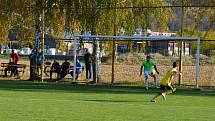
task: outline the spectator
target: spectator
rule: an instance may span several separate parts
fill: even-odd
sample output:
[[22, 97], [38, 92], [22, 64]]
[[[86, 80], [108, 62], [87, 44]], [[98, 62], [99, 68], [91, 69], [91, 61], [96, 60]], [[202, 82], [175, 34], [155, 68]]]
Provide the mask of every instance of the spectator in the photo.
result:
[[92, 71], [91, 72], [92, 68], [91, 70], [92, 66], [92, 56], [89, 51], [90, 50], [86, 49], [86, 54], [85, 52], [84, 58], [86, 70], [86, 80], [90, 80], [91, 79], [91, 75]]
[[[41, 69], [42, 67], [41, 68], [42, 64], [42, 58], [43, 58], [41, 50], [39, 50], [37, 54], [37, 68], [38, 74], [40, 72], [41, 72]], [[45, 61], [45, 58], [44, 59]], [[40, 70], [40, 71], [39, 71], [39, 70]], [[41, 74], [41, 73], [40, 73], [40, 74]]]
[[11, 57], [14, 63], [17, 64], [19, 60], [19, 55], [18, 55], [16, 50], [12, 50]]
[[53, 72], [57, 73], [57, 79], [59, 79], [61, 71], [60, 65], [59, 62], [58, 63], [55, 59], [51, 67], [50, 75], [50, 79], [52, 79], [52, 74]]
[[11, 77], [13, 74], [14, 72], [15, 74], [14, 70], [14, 66], [12, 66], [16, 63], [14, 63], [12, 58], [10, 58], [8, 65], [8, 66], [9, 67], [5, 68], [4, 73], [4, 77], [7, 77], [7, 71], [11, 71]]
[[37, 69], [39, 74], [39, 68], [41, 71], [42, 59], [42, 54], [40, 50], [37, 54]]
[[[77, 59], [76, 62], [76, 81], [78, 79], [78, 75], [82, 73], [82, 70], [83, 66], [81, 62]], [[73, 78], [73, 71], [70, 72], [70, 73]]]
[[[13, 69], [14, 74], [13, 72], [14, 76], [18, 76], [18, 70], [16, 64], [18, 63], [19, 59], [19, 55], [18, 55], [16, 50], [12, 50], [11, 57], [14, 64]], [[11, 74], [11, 76], [12, 76], [12, 75]]]
[[37, 55], [37, 49], [33, 49], [29, 56], [30, 63], [31, 61], [34, 65], [36, 63], [36, 59], [35, 59]]
[[37, 63], [38, 67], [41, 67], [42, 61], [42, 53], [40, 52], [38, 52], [37, 59]]
[[65, 62], [62, 63], [61, 68], [62, 69], [60, 75], [61, 80], [63, 80], [67, 74], [69, 70], [70, 66], [70, 64], [66, 59]]

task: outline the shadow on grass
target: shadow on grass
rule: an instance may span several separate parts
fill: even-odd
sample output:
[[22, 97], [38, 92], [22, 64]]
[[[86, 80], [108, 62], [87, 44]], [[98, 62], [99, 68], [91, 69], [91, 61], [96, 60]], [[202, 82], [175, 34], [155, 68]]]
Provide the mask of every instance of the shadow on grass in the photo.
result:
[[129, 102], [144, 102], [142, 101], [133, 101], [129, 100], [131, 101], [127, 100], [84, 100], [82, 101], [93, 102], [119, 102], [119, 103], [123, 102], [121, 103], [126, 102], [124, 103]]
[[[28, 81], [8, 80], [0, 80], [0, 90], [4, 90], [21, 91], [39, 91], [53, 91], [60, 92], [62, 91], [71, 93], [104, 93], [123, 94], [143, 94], [141, 93], [150, 94], [154, 94], [158, 92], [160, 90], [158, 89], [154, 89], [144, 90], [146, 89], [142, 86], [134, 86], [114, 85], [78, 85], [73, 85], [69, 83], [45, 83]], [[202, 90], [184, 89], [177, 88], [177, 91], [174, 93], [177, 95], [182, 95], [201, 96], [215, 96], [215, 90]]]

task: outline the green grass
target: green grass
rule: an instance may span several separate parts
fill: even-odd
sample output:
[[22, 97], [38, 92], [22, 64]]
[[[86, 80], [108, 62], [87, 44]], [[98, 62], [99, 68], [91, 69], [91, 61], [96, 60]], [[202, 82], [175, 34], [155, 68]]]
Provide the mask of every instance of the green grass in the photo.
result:
[[203, 91], [197, 90], [191, 90], [179, 89], [173, 94], [167, 96], [167, 100], [165, 101], [159, 98], [157, 103], [150, 102], [150, 99], [155, 95], [158, 90], [152, 89], [146, 91], [143, 87], [137, 86], [126, 86], [82, 85], [77, 85], [49, 83], [36, 83], [25, 81], [0, 81], [0, 120], [3, 121], [214, 121], [215, 117], [215, 90], [207, 90]]

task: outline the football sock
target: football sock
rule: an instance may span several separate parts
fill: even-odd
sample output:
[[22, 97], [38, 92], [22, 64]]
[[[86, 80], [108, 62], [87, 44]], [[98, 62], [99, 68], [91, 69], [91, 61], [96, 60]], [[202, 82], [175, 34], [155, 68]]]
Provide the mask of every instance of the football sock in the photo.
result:
[[154, 88], [157, 88], [157, 79], [158, 78], [154, 77]]
[[148, 80], [145, 80], [145, 84], [147, 90], [148, 88]]

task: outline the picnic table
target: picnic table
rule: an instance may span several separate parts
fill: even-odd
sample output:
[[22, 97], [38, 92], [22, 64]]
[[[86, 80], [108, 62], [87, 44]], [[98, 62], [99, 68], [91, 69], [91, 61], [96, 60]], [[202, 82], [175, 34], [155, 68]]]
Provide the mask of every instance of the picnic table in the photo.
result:
[[[5, 63], [1, 63], [1, 65], [0, 70], [2, 75], [3, 75], [6, 68], [11, 67], [16, 67], [18, 71], [18, 73], [23, 73], [21, 75], [21, 78], [23, 76], [25, 72], [26, 66], [25, 64], [13, 64]], [[19, 74], [19, 75], [20, 75], [21, 74]]]

